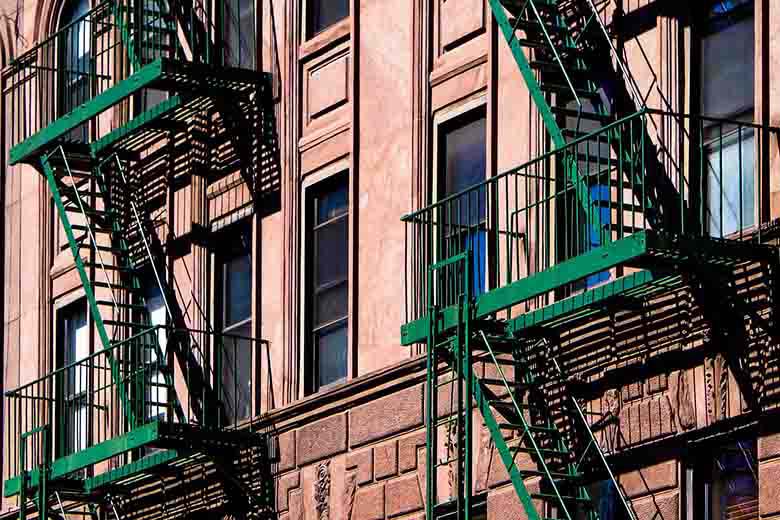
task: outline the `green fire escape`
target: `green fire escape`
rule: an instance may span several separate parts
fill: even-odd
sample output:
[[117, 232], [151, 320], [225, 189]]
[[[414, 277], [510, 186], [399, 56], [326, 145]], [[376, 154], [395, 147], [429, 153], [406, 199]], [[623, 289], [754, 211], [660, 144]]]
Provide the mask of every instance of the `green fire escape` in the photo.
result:
[[719, 306], [707, 315], [717, 334], [727, 334], [730, 327], [741, 327], [740, 296], [731, 281], [734, 272], [748, 265], [764, 265], [774, 293], [778, 258], [776, 249], [760, 242], [767, 207], [762, 179], [768, 178], [768, 145], [779, 129], [734, 121], [664, 112], [647, 108], [603, 21], [609, 2], [586, 0], [488, 0], [494, 17], [511, 51], [547, 133], [551, 152], [405, 216], [407, 313], [401, 332], [403, 345], [423, 343], [427, 346], [426, 422], [427, 434], [427, 518], [470, 517], [475, 503], [474, 420], [469, 402], [479, 411], [497, 455], [529, 519], [564, 520], [637, 517], [620, 486], [601, 433], [593, 425], [610, 417], [592, 410], [578, 398], [570, 375], [581, 364], [594, 363], [586, 356], [569, 362], [560, 335], [620, 309], [632, 311], [685, 285], [692, 287], [704, 309]]
[[[115, 503], [106, 501], [107, 494], [166, 467], [182, 467], [207, 461], [220, 471], [232, 492], [241, 493], [256, 513], [271, 509], [270, 489], [250, 491], [230, 467], [240, 449], [257, 448], [263, 457], [265, 438], [235, 426], [239, 406], [235, 358], [227, 354], [256, 340], [190, 329], [165, 266], [165, 252], [151, 211], [164, 199], [168, 183], [199, 175], [239, 171], [252, 193], [256, 195], [268, 146], [262, 139], [268, 127], [266, 110], [270, 94], [270, 78], [242, 60], [239, 15], [232, 2], [202, 2], [198, 0], [105, 0], [12, 62], [4, 78], [11, 165], [32, 165], [45, 177], [88, 303], [90, 328], [95, 331], [95, 353], [67, 361], [54, 371], [7, 393], [8, 453], [18, 454], [4, 487], [5, 496], [19, 496], [20, 518], [97, 514], [97, 510], [118, 512]], [[162, 301], [163, 319], [152, 317], [147, 300], [153, 294]], [[171, 157], [186, 157], [183, 164]]]

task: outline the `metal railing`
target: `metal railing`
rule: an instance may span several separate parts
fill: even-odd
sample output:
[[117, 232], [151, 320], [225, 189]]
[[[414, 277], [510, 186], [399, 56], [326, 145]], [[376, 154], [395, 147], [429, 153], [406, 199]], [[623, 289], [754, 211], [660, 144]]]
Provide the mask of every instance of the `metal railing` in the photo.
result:
[[[558, 263], [644, 230], [738, 240], [765, 215], [765, 194], [761, 182], [768, 173], [768, 147], [777, 145], [780, 129], [751, 123], [645, 110], [603, 127], [562, 147], [401, 218], [405, 225], [406, 285], [406, 323], [423, 317], [434, 302], [439, 307], [456, 303], [460, 278], [456, 268], [438, 273], [432, 289], [428, 287], [428, 269], [430, 265], [468, 250], [472, 258], [472, 292], [477, 295], [544, 271]], [[568, 288], [569, 292], [598, 283], [614, 274], [603, 273], [585, 278]], [[655, 143], [647, 143], [645, 128], [651, 129]], [[549, 294], [536, 303], [544, 305], [555, 295]], [[589, 200], [579, 200], [585, 193]], [[573, 168], [577, 176], [568, 175]]]
[[[267, 342], [246, 337], [203, 331], [156, 326], [52, 372], [6, 393], [5, 414], [7, 453], [27, 453], [28, 460], [9, 459], [9, 474], [13, 476], [36, 467], [48, 456], [52, 459], [73, 454], [125, 434], [152, 422], [190, 424], [212, 429], [235, 427], [242, 419], [252, 416], [256, 364], [260, 362], [260, 348], [267, 347]], [[175, 342], [200, 365], [199, 374], [193, 374], [174, 360], [169, 347]], [[49, 427], [53, 440], [52, 453], [46, 453], [36, 437], [28, 433]], [[191, 378], [201, 378], [206, 375], [209, 392], [203, 384], [199, 396], [189, 391]], [[166, 381], [165, 374], [172, 375], [171, 386]], [[26, 441], [26, 452], [18, 451]]]
[[[10, 63], [3, 77], [3, 92], [9, 109], [6, 124], [9, 129], [11, 145], [20, 143], [130, 76], [144, 66], [161, 58], [176, 59], [220, 66], [254, 68], [256, 48], [256, 17], [254, 3], [243, 0], [227, 0], [214, 3], [201, 0], [103, 0], [87, 13], [64, 26]], [[87, 142], [91, 132], [100, 134], [99, 129], [90, 129], [86, 124], [73, 130], [68, 136], [72, 141]]]

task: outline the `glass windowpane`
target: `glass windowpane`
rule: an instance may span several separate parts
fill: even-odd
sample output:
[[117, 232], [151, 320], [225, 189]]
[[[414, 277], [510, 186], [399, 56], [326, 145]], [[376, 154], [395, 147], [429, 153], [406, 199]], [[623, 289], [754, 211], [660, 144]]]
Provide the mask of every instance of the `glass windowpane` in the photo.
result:
[[309, 37], [313, 36], [333, 25], [345, 18], [349, 15], [349, 0], [311, 0], [307, 6], [308, 12], [308, 29], [307, 33]]
[[225, 265], [226, 291], [226, 303], [225, 326], [229, 326], [235, 323], [251, 318], [251, 256], [248, 254], [243, 254], [227, 261]]
[[348, 222], [345, 217], [334, 222], [330, 223], [315, 231], [316, 253], [316, 263], [315, 290], [330, 283], [346, 280], [348, 263], [347, 257], [348, 253], [347, 241], [348, 231]]
[[315, 327], [321, 325], [346, 317], [348, 309], [348, 284], [345, 282], [340, 284], [318, 292], [316, 300], [315, 317], [314, 321]]
[[346, 322], [341, 325], [326, 329], [315, 334], [316, 347], [317, 351], [318, 385], [320, 387], [344, 381], [346, 379], [347, 359], [347, 327]]
[[720, 237], [727, 236], [742, 229], [755, 225], [756, 221], [755, 195], [756, 191], [755, 178], [755, 141], [753, 131], [749, 129], [743, 129], [742, 133], [733, 134], [727, 138], [719, 139], [706, 150], [709, 218], [709, 228], [711, 236]]

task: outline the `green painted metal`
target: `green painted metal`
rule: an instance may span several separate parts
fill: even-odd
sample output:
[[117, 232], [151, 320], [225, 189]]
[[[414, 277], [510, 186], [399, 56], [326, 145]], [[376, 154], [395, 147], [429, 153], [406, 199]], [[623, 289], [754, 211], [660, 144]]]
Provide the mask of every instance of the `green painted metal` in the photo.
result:
[[476, 406], [480, 412], [498, 453], [507, 471], [514, 489], [527, 515], [530, 520], [544, 520], [537, 511], [530, 494], [525, 484], [524, 477], [516, 463], [516, 457], [508, 445], [490, 406], [489, 402], [481, 388], [478, 378], [474, 375], [472, 381]]
[[144, 66], [131, 76], [86, 102], [68, 114], [56, 120], [45, 128], [24, 141], [11, 148], [10, 153], [10, 164], [16, 164], [30, 160], [33, 156], [50, 146], [73, 129], [78, 127], [139, 90], [150, 86], [163, 75], [162, 58]]
[[[429, 268], [428, 274], [432, 287], [440, 271], [455, 269], [462, 273], [459, 286], [459, 306], [458, 325], [452, 340], [447, 343], [449, 351], [444, 355], [449, 359], [453, 375], [443, 383], [456, 385], [455, 407], [450, 403], [450, 417], [439, 421], [438, 390], [443, 384], [439, 382], [438, 371], [441, 345], [437, 341], [438, 334], [435, 328], [430, 329], [428, 339], [428, 361], [426, 371], [426, 401], [429, 407], [426, 416], [426, 475], [427, 489], [426, 512], [428, 518], [436, 518], [438, 503], [437, 478], [439, 466], [455, 463], [463, 474], [457, 481], [457, 494], [455, 498], [455, 505], [460, 517], [469, 520], [472, 514], [472, 473], [473, 455], [472, 451], [473, 421], [470, 404], [473, 400], [473, 370], [469, 339], [471, 326], [471, 264], [469, 254], [463, 253], [436, 263]], [[437, 454], [438, 446], [437, 429], [442, 422], [448, 425], [448, 445], [454, 444], [456, 457], [438, 463]], [[429, 311], [435, 317], [437, 309], [434, 303]], [[453, 431], [456, 438], [453, 444], [451, 438]]]
[[128, 137], [135, 135], [137, 132], [142, 131], [162, 118], [181, 107], [185, 104], [187, 98], [182, 95], [174, 95], [163, 101], [154, 107], [144, 112], [131, 120], [126, 124], [110, 132], [103, 137], [96, 140], [90, 143], [90, 152], [93, 157], [97, 157], [104, 153], [117, 143]]
[[135, 42], [130, 30], [132, 12], [118, 0], [111, 1], [112, 7], [112, 14], [128, 58], [133, 70], [139, 70], [141, 67], [141, 62], [135, 47]]
[[172, 449], [168, 449], [144, 457], [140, 459], [84, 480], [84, 491], [88, 493], [94, 491], [111, 484], [154, 469], [173, 461], [180, 457], [182, 452]]
[[[121, 258], [125, 259], [125, 265], [131, 274], [131, 284], [134, 289], [142, 290], [142, 286], [130, 260], [130, 247], [123, 235], [123, 230], [117, 219], [111, 219], [111, 230], [113, 235], [123, 237], [118, 242]], [[126, 186], [126, 182], [123, 165], [117, 154], [113, 154], [105, 161], [98, 163], [95, 169], [97, 183], [103, 193], [108, 193], [110, 182], [105, 173], [104, 163], [112, 162], [116, 165], [117, 171], [122, 178], [122, 186]], [[162, 372], [167, 388], [167, 396], [173, 396], [170, 403], [180, 423], [186, 423], [187, 419], [179, 400], [171, 374], [167, 370]], [[142, 230], [142, 224], [135, 201], [130, 200], [130, 205], [137, 227]], [[164, 359], [165, 357], [155, 336], [153, 336], [153, 343], [156, 359]], [[162, 282], [149, 252], [151, 264], [162, 292]], [[145, 299], [140, 293], [136, 298], [136, 304], [144, 308], [146, 307]], [[152, 326], [146, 311], [141, 326]], [[145, 248], [149, 249], [146, 239], [142, 234]], [[129, 189], [127, 195], [130, 196]], [[143, 373], [141, 377], [146, 377]]]
[[120, 371], [110, 352], [112, 344], [105, 327], [90, 280], [80, 253], [79, 244], [74, 235], [72, 226], [59, 191], [58, 183], [53, 169], [50, 164], [51, 155], [55, 153], [61, 154], [66, 168], [68, 163], [63, 149], [60, 145], [55, 151], [41, 157], [41, 163], [45, 175], [72, 253], [78, 274], [82, 284], [92, 317], [104, 350], [106, 350], [111, 367], [112, 378], [118, 388], [123, 411], [130, 425], [133, 426], [137, 423], [135, 413], [131, 406], [124, 380], [120, 375]]
[[[566, 147], [566, 141], [536, 77], [529, 63], [521, 44], [515, 34], [515, 28], [510, 21], [500, 0], [488, 0], [495, 19], [507, 43], [535, 104], [541, 116], [556, 150]], [[580, 206], [587, 217], [587, 222], [593, 223], [595, 233], [599, 240], [603, 239], [604, 230], [596, 226], [599, 221], [597, 209], [593, 205], [587, 188], [581, 181], [576, 161], [567, 161], [563, 166], [569, 179], [576, 188], [576, 197]], [[526, 0], [526, 9], [533, 9], [538, 18], [538, 11], [533, 0]], [[547, 35], [547, 40], [554, 51], [549, 35]], [[559, 62], [564, 72], [563, 64]]]
[[[563, 498], [555, 479], [552, 475], [552, 471], [548, 466], [546, 457], [535, 439], [533, 431], [508, 381], [503, 369], [484, 332], [480, 331], [480, 335], [487, 349], [488, 353], [507, 393], [516, 415], [520, 421], [519, 425], [522, 429], [521, 434], [521, 442], [527, 445], [532, 451], [532, 457], [548, 481], [557, 500], [557, 506], [561, 508], [566, 516], [566, 520], [574, 520], [575, 514], [569, 510]], [[509, 470], [515, 467], [514, 454], [505, 444], [499, 448], [500, 444], [496, 444], [501, 458], [505, 463], [505, 467]], [[499, 424], [498, 428], [488, 428], [495, 443], [499, 437], [503, 439], [504, 435]], [[522, 492], [518, 491], [527, 513], [531, 517], [537, 508], [531, 503], [532, 511], [528, 509], [526, 502], [522, 500]], [[484, 407], [480, 406], [486, 424], [495, 420], [492, 411], [485, 418]], [[526, 372], [523, 376], [525, 384], [534, 384], [533, 376]], [[558, 448], [564, 450], [564, 446], [559, 445]], [[549, 420], [546, 426], [550, 427]], [[478, 381], [477, 386], [481, 385]], [[507, 459], [510, 463], [506, 464]]]
[[643, 270], [617, 279], [576, 295], [556, 302], [552, 304], [523, 314], [507, 322], [507, 331], [511, 333], [520, 332], [528, 328], [539, 326], [576, 313], [583, 310], [602, 304], [614, 297], [622, 295], [627, 292], [658, 280], [658, 276], [650, 271]]
[[[135, 449], [146, 446], [160, 439], [159, 423], [155, 421], [141, 426], [126, 434], [113, 438], [70, 455], [56, 459], [51, 464], [51, 470], [47, 478], [52, 481], [66, 476], [74, 472]], [[21, 478], [17, 476], [6, 480], [4, 488], [4, 496], [9, 497], [18, 494], [21, 488]], [[41, 477], [34, 470], [28, 478], [34, 480]]]
[[[481, 319], [528, 299], [545, 293], [561, 286], [638, 258], [647, 252], [647, 238], [648, 232], [640, 231], [620, 240], [615, 241], [553, 266], [547, 270], [478, 296], [475, 303], [474, 318]], [[417, 320], [403, 325], [401, 329], [401, 339], [403, 346], [427, 340], [429, 325], [427, 315]], [[440, 332], [448, 330], [456, 326], [458, 309], [455, 305], [439, 311], [436, 327]]]

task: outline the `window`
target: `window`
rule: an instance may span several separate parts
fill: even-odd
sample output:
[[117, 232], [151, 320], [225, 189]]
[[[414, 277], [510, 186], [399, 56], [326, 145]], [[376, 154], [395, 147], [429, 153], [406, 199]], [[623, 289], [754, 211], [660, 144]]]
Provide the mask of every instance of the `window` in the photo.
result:
[[227, 420], [232, 424], [240, 420], [250, 417], [252, 409], [252, 383], [254, 362], [252, 318], [252, 260], [251, 247], [252, 239], [250, 227], [241, 223], [237, 229], [223, 235], [221, 242], [226, 250], [217, 254], [218, 319], [219, 329], [225, 336], [217, 340], [217, 364], [221, 380], [221, 399]]
[[[629, 517], [624, 506], [621, 501], [618, 490], [614, 485], [611, 480], [602, 480], [589, 485], [588, 492], [595, 507], [595, 511], [599, 520], [629, 520]], [[584, 520], [591, 517], [590, 512], [582, 510], [578, 511], [577, 520]]]
[[344, 173], [322, 183], [314, 188], [310, 203], [310, 227], [308, 244], [313, 248], [309, 254], [310, 302], [309, 308], [310, 332], [308, 341], [310, 342], [308, 366], [312, 367], [307, 386], [309, 392], [315, 392], [324, 387], [345, 381], [348, 374], [348, 262], [349, 248], [348, 225], [348, 178]]
[[[145, 391], [146, 413], [146, 420], [159, 420], [164, 421], [168, 416], [168, 390], [165, 379], [167, 340], [167, 331], [159, 328], [155, 333], [156, 337], [151, 339], [156, 341], [156, 345], [152, 343], [144, 354], [144, 358], [149, 367], [146, 374], [148, 378]], [[152, 326], [165, 326], [167, 322], [167, 312], [163, 296], [155, 276], [152, 272], [146, 279], [145, 303]]]
[[247, 69], [254, 69], [256, 65], [256, 48], [255, 11], [254, 0], [225, 0], [226, 65]]
[[309, 0], [307, 4], [307, 29], [306, 31], [307, 37], [311, 37], [321, 32], [345, 18], [349, 15], [349, 0]]
[[[91, 56], [91, 36], [90, 25], [87, 20], [79, 20], [90, 11], [90, 0], [72, 0], [66, 4], [61, 16], [60, 27], [64, 28], [69, 25], [74, 24], [63, 34], [64, 43], [59, 54], [60, 63], [58, 67], [60, 87], [59, 110], [60, 116], [69, 113], [88, 99], [90, 86], [89, 75], [92, 63]], [[88, 127], [86, 123], [71, 131], [68, 135], [70, 139], [80, 142], [86, 142], [88, 138]]]
[[69, 366], [89, 357], [89, 333], [86, 314], [86, 301], [80, 300], [58, 311], [58, 362], [60, 367], [70, 367], [65, 370], [65, 377], [58, 379], [61, 408], [58, 412], [61, 416], [65, 429], [64, 435], [60, 437], [65, 444], [58, 446], [58, 451], [64, 456], [87, 448], [88, 432], [89, 394], [88, 390], [89, 374], [86, 365]]
[[696, 505], [693, 512], [696, 519], [709, 520], [755, 520], [759, 519], [758, 508], [758, 477], [755, 441], [738, 441], [704, 451], [709, 454], [698, 462], [698, 469], [694, 469], [694, 475], [699, 473], [699, 478], [695, 477], [697, 488], [694, 497]]
[[[700, 44], [701, 84], [700, 108], [703, 116], [728, 119], [742, 122], [752, 122], [754, 117], [754, 48], [755, 42], [752, 0], [718, 0], [710, 3]], [[703, 132], [708, 204], [708, 225], [710, 233], [715, 236], [726, 236], [756, 223], [755, 139], [751, 127], [715, 122], [705, 122]]]
[[[439, 200], [454, 195], [485, 181], [487, 169], [486, 154], [486, 120], [484, 108], [478, 108], [441, 125], [439, 155], [441, 163], [437, 193]], [[444, 234], [442, 248], [443, 255], [450, 256], [448, 252], [460, 252], [466, 250], [472, 251], [472, 294], [477, 295], [483, 293], [487, 285], [487, 212], [486, 187], [480, 187], [458, 197], [442, 218], [448, 220], [450, 224], [442, 227]]]

